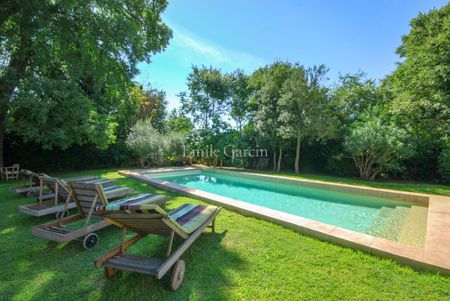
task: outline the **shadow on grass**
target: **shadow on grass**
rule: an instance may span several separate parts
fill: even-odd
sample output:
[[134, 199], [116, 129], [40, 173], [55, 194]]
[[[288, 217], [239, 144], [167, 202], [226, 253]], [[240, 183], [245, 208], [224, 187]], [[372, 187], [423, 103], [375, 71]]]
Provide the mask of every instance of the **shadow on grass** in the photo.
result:
[[[160, 282], [151, 276], [124, 271], [111, 280], [104, 277], [103, 270], [94, 267], [95, 259], [120, 243], [120, 230], [114, 227], [108, 227], [97, 232], [100, 237], [100, 243], [93, 250], [85, 251], [78, 240], [65, 244], [59, 244], [32, 236], [31, 227], [54, 219], [54, 215], [37, 218], [18, 213], [17, 206], [31, 202], [29, 199], [5, 192], [10, 185], [1, 185], [0, 189], [5, 197], [2, 201], [2, 217], [0, 221], [0, 290], [0, 300], [81, 300], [85, 299], [122, 300], [126, 299], [137, 300], [161, 299], [168, 300], [186, 300], [190, 298], [214, 300], [227, 300], [227, 290], [233, 285], [227, 276], [235, 270], [245, 270], [246, 263], [238, 254], [226, 249], [221, 243], [226, 233], [204, 233], [181, 257], [186, 263], [186, 274], [182, 286], [175, 292], [169, 291], [170, 270]], [[134, 253], [146, 256], [163, 257], [167, 244], [167, 237], [148, 236], [129, 249], [130, 253]], [[127, 185], [140, 192], [162, 193], [147, 185], [121, 178], [117, 185]], [[174, 209], [182, 200], [174, 197], [168, 207]]]
[[[194, 298], [208, 300], [229, 300], [227, 290], [233, 285], [227, 276], [227, 271], [232, 270], [240, 270], [244, 269], [245, 261], [238, 255], [222, 247], [221, 242], [225, 235], [225, 232], [220, 234], [216, 233], [205, 233], [185, 252], [181, 258], [186, 262], [186, 268], [185, 277], [181, 287], [175, 292], [169, 291], [169, 285], [171, 274], [170, 269], [160, 281], [151, 276], [137, 273], [122, 271], [111, 279], [107, 279], [103, 286], [101, 298], [106, 300], [141, 299], [186, 300]], [[151, 255], [144, 239], [138, 247], [140, 251], [130, 249], [129, 253], [152, 256], [162, 258], [166, 248], [166, 240], [158, 246], [158, 252]]]

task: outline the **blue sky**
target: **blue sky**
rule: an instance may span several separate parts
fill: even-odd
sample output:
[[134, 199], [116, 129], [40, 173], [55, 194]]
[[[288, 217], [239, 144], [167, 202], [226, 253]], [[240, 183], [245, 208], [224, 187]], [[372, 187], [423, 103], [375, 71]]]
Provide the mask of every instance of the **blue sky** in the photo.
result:
[[307, 1], [283, 0], [278, 1], [222, 0], [169, 0], [169, 5], [162, 18], [173, 29], [173, 38], [165, 51], [154, 56], [151, 64], [139, 64], [140, 73], [135, 79], [146, 86], [150, 82], [154, 88], [161, 89], [166, 91], [170, 109], [179, 106], [177, 94], [187, 89], [186, 80], [192, 65], [211, 65], [227, 72], [240, 68], [249, 74], [256, 69], [277, 60], [286, 60], [300, 63], [306, 66], [325, 64], [330, 68], [329, 77], [330, 84], [335, 83], [340, 73], [353, 73], [364, 70], [370, 78], [381, 79], [395, 69], [395, 64], [399, 59], [395, 53], [396, 48], [400, 45], [401, 36], [409, 32], [409, 21], [419, 13], [444, 6], [447, 1], [429, 0], [387, 0], [329, 1], [311, 0]]

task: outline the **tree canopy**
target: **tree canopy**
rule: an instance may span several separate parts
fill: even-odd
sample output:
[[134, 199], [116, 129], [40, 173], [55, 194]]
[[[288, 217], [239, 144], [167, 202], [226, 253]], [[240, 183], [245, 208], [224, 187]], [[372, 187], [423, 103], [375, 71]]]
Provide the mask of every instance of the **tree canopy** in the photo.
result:
[[[2, 158], [4, 130], [14, 131], [16, 135], [41, 143], [47, 147], [67, 147], [74, 143], [81, 144], [91, 142], [102, 146], [114, 140], [115, 112], [121, 98], [126, 96], [132, 84], [132, 79], [137, 73], [137, 63], [141, 61], [149, 62], [152, 55], [163, 50], [171, 37], [171, 31], [161, 20], [160, 16], [167, 5], [166, 0], [98, 1], [27, 1], [5, 0], [0, 7], [0, 125], [0, 158]], [[32, 114], [26, 114], [31, 101], [33, 103]], [[92, 137], [105, 137], [100, 140]], [[68, 111], [72, 120], [68, 120]]]

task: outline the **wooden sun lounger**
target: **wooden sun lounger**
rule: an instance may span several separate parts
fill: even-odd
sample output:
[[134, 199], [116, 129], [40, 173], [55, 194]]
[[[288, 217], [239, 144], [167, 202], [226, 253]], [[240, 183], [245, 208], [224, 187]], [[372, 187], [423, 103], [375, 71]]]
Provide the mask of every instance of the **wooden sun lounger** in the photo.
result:
[[[43, 216], [55, 213], [58, 219], [62, 213], [63, 218], [68, 215], [68, 210], [75, 208], [76, 206], [74, 202], [70, 201], [65, 209], [63, 203], [67, 200], [69, 193], [67, 186], [68, 183], [82, 181], [96, 181], [100, 180], [102, 185], [106, 187], [112, 185], [114, 181], [106, 179], [97, 179], [91, 176], [86, 176], [71, 178], [63, 180], [44, 175], [39, 177], [41, 185], [47, 187], [51, 194], [45, 197], [42, 197], [42, 191], [36, 202], [20, 206], [19, 207], [19, 211], [25, 214], [35, 216]], [[122, 197], [132, 192], [131, 188], [123, 187], [123, 189], [115, 190], [109, 196], [109, 198], [113, 198]], [[51, 198], [48, 196], [54, 196]]]
[[42, 175], [33, 172], [29, 170], [22, 170], [21, 169], [20, 174], [26, 177], [29, 177], [29, 184], [11, 188], [10, 191], [16, 193], [23, 195], [31, 196], [37, 194], [41, 191], [44, 192], [44, 188], [39, 178]]
[[[184, 278], [185, 264], [180, 258], [183, 254], [203, 232], [211, 224], [212, 231], [215, 232], [215, 220], [222, 207], [209, 206], [212, 210], [209, 216], [192, 232], [188, 233], [162, 209], [154, 205], [156, 210], [145, 210], [146, 213], [140, 212], [133, 213], [132, 210], [106, 211], [98, 211], [108, 215], [104, 220], [122, 228], [122, 239], [121, 244], [96, 260], [95, 264], [98, 268], [103, 267], [106, 277], [110, 278], [116, 274], [118, 270], [132, 271], [146, 274], [154, 276], [159, 280], [172, 268], [172, 273], [170, 283], [170, 288], [175, 291], [181, 284]], [[168, 246], [165, 258], [155, 258], [129, 254], [124, 254], [125, 250], [149, 234], [169, 236]], [[184, 240], [173, 253], [172, 247], [175, 234]], [[125, 240], [127, 228], [138, 234], [127, 240]]]
[[[102, 216], [94, 211], [97, 206], [109, 204], [109, 199], [111, 199], [111, 195], [108, 195], [108, 186], [106, 190], [99, 184], [91, 184], [79, 182], [70, 182], [68, 185], [69, 193], [66, 201], [63, 210], [67, 209], [72, 198], [76, 207], [78, 208], [79, 214], [67, 217], [61, 217], [57, 220], [33, 227], [32, 234], [41, 238], [62, 243], [66, 243], [83, 237], [83, 247], [86, 249], [92, 249], [99, 241], [98, 235], [94, 232], [110, 225], [110, 223], [103, 220]], [[130, 194], [133, 190], [123, 186]], [[74, 226], [74, 223], [79, 223], [82, 221], [78, 228]], [[116, 196], [114, 193], [112, 196]]]
[[[29, 177], [29, 184], [11, 188], [10, 191], [12, 192], [30, 197], [34, 195], [39, 195], [39, 200], [45, 200], [54, 197], [54, 193], [49, 196], [49, 193], [45, 193], [48, 189], [43, 183], [40, 177], [42, 176], [46, 176], [46, 174], [41, 174], [35, 173], [29, 170], [24, 169], [20, 171], [20, 174], [26, 177]], [[67, 182], [70, 181], [80, 181], [94, 179], [94, 176], [79, 176], [75, 177], [67, 178], [62, 179]]]

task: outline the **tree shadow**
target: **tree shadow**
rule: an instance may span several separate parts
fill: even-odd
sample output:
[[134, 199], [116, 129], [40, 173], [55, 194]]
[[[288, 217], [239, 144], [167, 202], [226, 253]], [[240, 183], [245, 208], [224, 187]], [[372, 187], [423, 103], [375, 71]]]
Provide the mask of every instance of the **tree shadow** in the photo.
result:
[[[152, 276], [136, 273], [123, 271], [111, 279], [104, 282], [101, 299], [108, 300], [115, 299], [119, 300], [128, 298], [131, 299], [142, 299], [151, 300], [155, 299], [174, 300], [187, 300], [192, 298], [210, 300], [225, 300], [230, 299], [226, 291], [233, 285], [227, 275], [230, 270], [240, 270], [245, 269], [245, 260], [237, 254], [226, 249], [221, 243], [226, 234], [226, 231], [222, 233], [204, 233], [197, 240], [181, 257], [186, 263], [186, 268], [185, 277], [181, 287], [175, 293], [169, 289], [169, 285], [171, 274], [171, 270], [159, 281]], [[151, 255], [156, 257], [163, 258], [166, 250], [167, 242], [165, 239], [160, 239], [156, 251]], [[145, 241], [141, 241], [139, 251], [129, 252], [144, 255], [151, 253], [145, 251], [150, 251], [145, 245]]]

